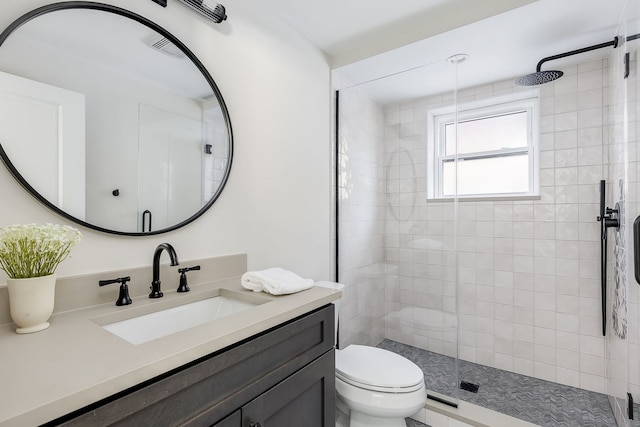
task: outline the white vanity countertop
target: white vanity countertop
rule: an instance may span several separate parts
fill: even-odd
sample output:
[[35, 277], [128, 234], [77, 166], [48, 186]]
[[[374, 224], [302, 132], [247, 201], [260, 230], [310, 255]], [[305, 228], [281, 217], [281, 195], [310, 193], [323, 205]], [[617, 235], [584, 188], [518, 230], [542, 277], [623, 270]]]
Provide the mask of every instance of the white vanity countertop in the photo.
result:
[[[136, 298], [131, 306], [117, 307], [112, 303], [56, 314], [50, 320], [51, 326], [48, 330], [26, 335], [19, 335], [14, 332], [15, 326], [11, 324], [0, 327], [0, 427], [38, 425], [59, 417], [228, 346], [325, 305], [339, 297], [341, 293], [318, 287], [287, 296], [275, 296], [243, 290], [239, 276], [192, 287], [187, 295], [168, 291], [162, 299]], [[137, 345], [131, 344], [99, 326], [118, 317], [127, 318], [149, 311], [215, 295], [216, 290], [224, 288], [251, 297], [265, 298], [269, 301], [244, 311], [180, 332]]]

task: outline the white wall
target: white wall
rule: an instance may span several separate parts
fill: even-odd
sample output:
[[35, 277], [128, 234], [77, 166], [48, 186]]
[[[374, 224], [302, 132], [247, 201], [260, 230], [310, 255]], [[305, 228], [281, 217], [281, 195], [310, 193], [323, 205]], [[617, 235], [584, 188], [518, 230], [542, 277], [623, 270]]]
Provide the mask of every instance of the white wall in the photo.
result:
[[[84, 239], [57, 271], [62, 276], [149, 265], [155, 245], [165, 241], [174, 245], [180, 258], [187, 259], [241, 252], [248, 253], [249, 269], [281, 266], [315, 279], [331, 279], [330, 233], [331, 179], [329, 67], [319, 51], [275, 19], [245, 10], [241, 0], [225, 1], [229, 19], [220, 25], [211, 23], [175, 1], [170, 1], [166, 9], [150, 1], [107, 0], [106, 3], [129, 9], [154, 21], [168, 30], [190, 47], [211, 73], [225, 98], [233, 126], [235, 146], [232, 170], [225, 190], [211, 209], [191, 225], [164, 235], [148, 237], [122, 237], [105, 234], [82, 228]], [[17, 223], [42, 222], [67, 223], [62, 218], [47, 210], [20, 187], [5, 168], [0, 168], [0, 226]], [[0, 3], [0, 27], [4, 28], [23, 13], [50, 2], [38, 0], [13, 0]], [[121, 173], [115, 164], [111, 173]]]

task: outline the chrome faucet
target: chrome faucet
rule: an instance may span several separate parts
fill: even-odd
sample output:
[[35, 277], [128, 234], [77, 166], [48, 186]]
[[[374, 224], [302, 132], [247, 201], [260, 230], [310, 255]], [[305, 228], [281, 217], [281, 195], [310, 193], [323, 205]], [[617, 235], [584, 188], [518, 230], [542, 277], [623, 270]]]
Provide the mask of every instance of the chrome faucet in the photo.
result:
[[153, 279], [151, 285], [151, 293], [149, 294], [149, 298], [159, 298], [163, 296], [163, 294], [160, 289], [161, 289], [160, 272], [160, 257], [163, 250], [167, 251], [170, 257], [171, 261], [171, 266], [179, 265], [178, 257], [174, 249], [169, 243], [163, 243], [158, 245], [154, 252], [153, 261]]

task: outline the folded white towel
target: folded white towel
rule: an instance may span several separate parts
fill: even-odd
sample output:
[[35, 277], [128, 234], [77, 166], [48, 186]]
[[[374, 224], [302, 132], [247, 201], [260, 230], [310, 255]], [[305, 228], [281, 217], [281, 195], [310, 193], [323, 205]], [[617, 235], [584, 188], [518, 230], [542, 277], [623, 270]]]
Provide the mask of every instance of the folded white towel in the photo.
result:
[[310, 279], [305, 279], [290, 271], [277, 267], [264, 270], [247, 272], [241, 277], [241, 283], [244, 288], [257, 292], [263, 291], [275, 295], [289, 294], [294, 293], [311, 288], [315, 282]]

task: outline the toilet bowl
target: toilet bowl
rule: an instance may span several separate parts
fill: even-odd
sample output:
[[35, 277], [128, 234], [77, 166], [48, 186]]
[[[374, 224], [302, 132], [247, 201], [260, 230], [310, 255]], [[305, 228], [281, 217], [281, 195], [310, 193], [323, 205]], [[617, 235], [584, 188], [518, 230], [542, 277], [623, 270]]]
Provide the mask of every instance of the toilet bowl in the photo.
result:
[[378, 426], [391, 427], [406, 427], [404, 419], [414, 414], [424, 407], [427, 395], [422, 370], [412, 362], [405, 358], [392, 352], [374, 347], [355, 345], [351, 345], [336, 352], [336, 390], [337, 396], [349, 410], [350, 427]]
[[[422, 370], [411, 361], [395, 353], [379, 348], [360, 345], [350, 345], [343, 349], [336, 350], [336, 384], [337, 406], [347, 413], [350, 427], [406, 427], [405, 418], [414, 414], [424, 407], [427, 395]], [[326, 287], [341, 291], [345, 285], [332, 282], [317, 282], [316, 286]], [[337, 333], [340, 303], [334, 301], [336, 317], [336, 337]]]

